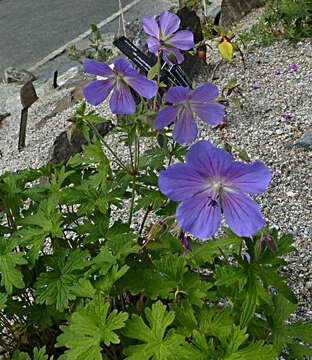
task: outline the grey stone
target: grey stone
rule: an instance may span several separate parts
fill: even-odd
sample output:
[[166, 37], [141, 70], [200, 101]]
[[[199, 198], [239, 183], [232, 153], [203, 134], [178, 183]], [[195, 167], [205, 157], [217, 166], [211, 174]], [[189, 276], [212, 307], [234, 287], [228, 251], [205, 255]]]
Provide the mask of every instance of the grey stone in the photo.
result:
[[4, 82], [6, 83], [19, 82], [25, 83], [29, 81], [32, 81], [36, 80], [36, 79], [35, 75], [28, 71], [24, 69], [18, 69], [13, 67], [9, 67], [4, 70]]
[[[53, 145], [51, 149], [51, 162], [56, 164], [62, 161], [67, 162], [71, 156], [82, 151], [82, 145], [87, 145], [87, 141], [81, 132], [76, 132], [72, 139], [71, 143], [69, 143], [67, 135], [67, 131], [63, 131], [63, 132], [59, 134], [55, 140]], [[115, 127], [110, 120], [105, 122], [95, 124], [97, 131], [103, 136], [104, 136]], [[91, 129], [89, 133], [91, 139], [93, 136], [93, 132]]]
[[308, 149], [312, 149], [312, 128], [311, 128], [305, 132], [301, 137], [301, 138], [295, 141], [294, 144], [294, 145], [302, 147]]
[[221, 15], [220, 24], [226, 28], [230, 28], [237, 23], [248, 13], [253, 9], [263, 6], [261, 0], [222, 0], [221, 9]]

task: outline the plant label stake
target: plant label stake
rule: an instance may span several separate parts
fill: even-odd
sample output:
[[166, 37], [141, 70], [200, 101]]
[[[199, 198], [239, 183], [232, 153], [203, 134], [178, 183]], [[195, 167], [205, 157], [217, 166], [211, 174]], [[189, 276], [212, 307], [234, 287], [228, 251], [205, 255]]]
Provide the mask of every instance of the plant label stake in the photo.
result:
[[[147, 75], [148, 71], [157, 63], [154, 61], [146, 55], [129, 40], [124, 36], [122, 36], [114, 41], [113, 44], [127, 56], [137, 66]], [[177, 86], [192, 87], [192, 83], [179, 65], [169, 65], [166, 63], [161, 64], [160, 79], [166, 84], [168, 88], [172, 86]]]
[[27, 121], [28, 113], [28, 109], [38, 98], [34, 87], [32, 83], [32, 81], [27, 81], [21, 89], [20, 92], [20, 97], [23, 108], [21, 111], [20, 129], [19, 132], [18, 150], [21, 151], [25, 146], [26, 133]]

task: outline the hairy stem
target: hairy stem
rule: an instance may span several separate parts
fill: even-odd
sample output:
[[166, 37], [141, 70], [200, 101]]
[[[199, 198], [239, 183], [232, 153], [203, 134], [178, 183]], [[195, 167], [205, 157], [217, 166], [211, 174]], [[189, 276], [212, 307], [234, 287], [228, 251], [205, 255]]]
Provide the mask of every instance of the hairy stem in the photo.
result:
[[128, 172], [128, 170], [114, 150], [108, 145], [104, 139], [100, 134], [96, 128], [91, 122], [87, 121], [88, 124], [94, 132], [99, 140], [108, 150], [114, 157], [119, 166], [123, 169]]
[[148, 215], [151, 211], [152, 208], [149, 206], [146, 211], [143, 218], [140, 228], [139, 233], [141, 235], [144, 228], [145, 223], [147, 219]]
[[157, 111], [156, 110], [157, 103], [158, 91], [159, 93], [160, 78], [160, 54], [158, 54], [157, 61], [158, 68], [157, 77], [157, 86], [156, 93], [154, 99], [153, 108], [153, 112]]

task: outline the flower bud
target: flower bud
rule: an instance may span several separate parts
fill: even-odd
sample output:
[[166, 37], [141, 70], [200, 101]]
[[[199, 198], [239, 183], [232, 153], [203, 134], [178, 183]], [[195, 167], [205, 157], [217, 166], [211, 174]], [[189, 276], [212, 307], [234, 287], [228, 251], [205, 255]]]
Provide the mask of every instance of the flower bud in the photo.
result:
[[267, 247], [274, 253], [276, 253], [278, 250], [277, 245], [272, 236], [267, 234], [262, 234], [260, 238], [255, 245], [255, 257], [257, 261], [262, 255], [265, 251], [266, 247]]
[[266, 235], [266, 243], [270, 250], [274, 253], [276, 253], [278, 250], [277, 244], [276, 243], [272, 236], [268, 235]]
[[186, 249], [190, 251], [192, 251], [190, 246], [185, 235], [183, 231], [181, 229], [179, 236], [179, 240], [184, 249]]
[[153, 241], [153, 240], [158, 241], [160, 237], [165, 231], [167, 227], [166, 224], [159, 221], [152, 225], [149, 231], [147, 238], [148, 238], [148, 242]]
[[70, 145], [72, 142], [73, 137], [74, 137], [77, 132], [76, 125], [77, 124], [73, 122], [73, 123], [68, 126], [67, 131], [67, 138]]
[[256, 243], [254, 249], [255, 255], [255, 259], [258, 260], [260, 259], [263, 254], [265, 250], [266, 246], [265, 234], [262, 234], [260, 238]]

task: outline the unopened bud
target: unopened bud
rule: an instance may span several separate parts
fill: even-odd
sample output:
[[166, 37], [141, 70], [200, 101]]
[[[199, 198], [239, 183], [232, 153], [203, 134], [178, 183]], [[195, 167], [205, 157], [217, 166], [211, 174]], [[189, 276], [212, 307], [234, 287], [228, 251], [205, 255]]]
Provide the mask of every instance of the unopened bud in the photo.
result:
[[264, 236], [263, 234], [257, 242], [256, 242], [254, 250], [255, 252], [255, 259], [258, 260], [260, 259], [265, 250], [266, 246], [265, 234]]
[[260, 238], [257, 242], [255, 246], [255, 256], [256, 260], [258, 260], [264, 252], [267, 246], [273, 253], [276, 253], [278, 250], [277, 245], [275, 241], [271, 235], [266, 234], [262, 234]]
[[167, 58], [174, 64], [178, 64], [176, 55], [172, 52], [167, 52]]
[[266, 243], [270, 250], [274, 253], [276, 253], [278, 250], [277, 244], [276, 243], [272, 236], [268, 235], [266, 235]]
[[148, 241], [154, 241], [152, 240], [158, 241], [160, 237], [165, 231], [167, 227], [166, 224], [165, 224], [161, 222], [156, 222], [158, 223], [153, 224], [150, 229], [148, 235]]
[[190, 246], [185, 235], [183, 231], [181, 229], [179, 236], [179, 240], [184, 249], [186, 249], [190, 251], [192, 251]]
[[70, 124], [67, 129], [67, 138], [70, 145], [72, 142], [72, 140], [75, 135], [77, 130], [76, 127], [76, 122], [75, 124], [74, 122]]
[[244, 260], [245, 258], [249, 264], [250, 262], [250, 255], [248, 253], [244, 252], [241, 254], [241, 258]]

